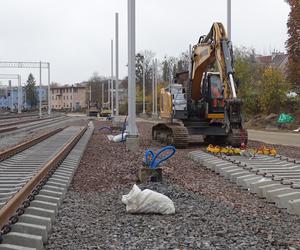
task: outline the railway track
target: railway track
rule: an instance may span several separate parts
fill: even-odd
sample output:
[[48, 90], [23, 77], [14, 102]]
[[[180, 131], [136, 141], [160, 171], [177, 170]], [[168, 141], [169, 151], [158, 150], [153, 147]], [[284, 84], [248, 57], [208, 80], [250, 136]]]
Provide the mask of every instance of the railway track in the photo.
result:
[[[60, 199], [56, 195], [66, 186], [65, 181], [72, 177], [67, 174], [72, 174], [71, 167], [74, 172], [94, 127], [90, 123], [89, 126], [82, 127], [74, 126], [63, 129], [56, 129], [35, 139], [17, 146], [0, 154], [0, 226], [1, 230], [0, 245], [0, 249], [21, 249], [25, 250], [42, 249], [45, 242], [45, 229], [47, 234], [49, 225], [47, 216], [55, 204], [53, 203]], [[54, 219], [51, 213], [50, 219]], [[46, 230], [42, 225], [46, 224]]]
[[54, 123], [55, 124], [61, 122], [59, 121], [64, 121], [70, 118], [68, 117], [54, 117], [50, 118], [40, 119], [34, 121], [26, 122], [25, 123], [27, 124], [23, 124], [23, 122], [21, 122], [12, 126], [0, 126], [0, 136], [6, 136], [11, 135], [15, 133], [21, 132], [38, 128], [49, 125]]
[[278, 208], [286, 208], [289, 213], [300, 215], [300, 161], [279, 155], [274, 156], [264, 155], [256, 155], [255, 157], [234, 155], [230, 156], [219, 154], [210, 154], [203, 151], [195, 151], [189, 153], [189, 158], [200, 163], [200, 165], [205, 167], [223, 176], [243, 189], [249, 190], [251, 193], [256, 194], [259, 198], [263, 198], [270, 203], [274, 203]]
[[11, 122], [1, 123], [0, 125], [0, 129], [3, 128], [19, 125], [21, 125], [27, 123], [36, 122], [40, 121], [47, 120], [55, 118], [55, 115], [53, 118], [53, 116], [51, 117], [46, 117], [34, 119], [25, 119], [25, 120], [23, 119]]

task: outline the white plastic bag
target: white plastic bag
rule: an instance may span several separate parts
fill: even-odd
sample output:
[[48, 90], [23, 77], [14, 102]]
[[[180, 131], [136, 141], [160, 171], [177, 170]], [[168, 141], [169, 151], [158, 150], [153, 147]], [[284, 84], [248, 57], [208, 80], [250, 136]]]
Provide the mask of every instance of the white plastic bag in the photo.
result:
[[148, 213], [171, 214], [175, 214], [175, 208], [173, 203], [171, 199], [164, 195], [154, 191], [147, 189], [141, 191], [139, 187], [135, 183], [132, 189], [127, 195], [122, 195], [122, 201], [126, 206], [126, 211], [129, 213]]
[[115, 136], [111, 135], [107, 135], [108, 140], [110, 141], [117, 142], [121, 142], [125, 140], [126, 140], [127, 132], [123, 133], [123, 137], [122, 134], [119, 134]]

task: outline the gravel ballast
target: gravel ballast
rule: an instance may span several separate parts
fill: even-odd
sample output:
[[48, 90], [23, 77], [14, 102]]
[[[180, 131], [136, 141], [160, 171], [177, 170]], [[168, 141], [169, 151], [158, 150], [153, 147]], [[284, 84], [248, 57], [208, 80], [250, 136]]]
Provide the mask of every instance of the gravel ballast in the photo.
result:
[[216, 174], [202, 168], [187, 158], [188, 152], [196, 149], [177, 150], [176, 155], [163, 166], [164, 174], [164, 184], [155, 184], [139, 185], [142, 189], [147, 188], [163, 193], [173, 200], [176, 210], [176, 214], [167, 216], [157, 215], [136, 215], [126, 214], [125, 206], [121, 202], [121, 197], [129, 192], [136, 180], [137, 170], [141, 165], [146, 148], [157, 150], [160, 146], [152, 143], [150, 139], [151, 124], [145, 122], [139, 123], [139, 130], [141, 134], [139, 151], [133, 153], [127, 152], [123, 143], [112, 143], [108, 141], [104, 131], [97, 131], [100, 126], [107, 124], [103, 122], [95, 122], [95, 133], [91, 139], [74, 178], [70, 189], [60, 209], [58, 218], [48, 242], [47, 249], [297, 249], [300, 245], [300, 217], [288, 214], [284, 211], [257, 198], [246, 191], [242, 191]]

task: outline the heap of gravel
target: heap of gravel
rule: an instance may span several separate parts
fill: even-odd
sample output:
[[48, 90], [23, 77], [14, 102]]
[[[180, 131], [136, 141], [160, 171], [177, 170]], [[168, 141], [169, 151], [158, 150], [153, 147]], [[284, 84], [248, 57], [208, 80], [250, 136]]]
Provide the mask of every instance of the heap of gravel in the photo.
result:
[[285, 217], [281, 226], [274, 227], [272, 219], [254, 215], [248, 215], [242, 212], [239, 208], [235, 208], [225, 203], [220, 203], [203, 196], [184, 190], [176, 185], [168, 184], [149, 184], [141, 186], [163, 193], [173, 200], [176, 210], [176, 215], [135, 215], [126, 213], [125, 206], [121, 201], [121, 197], [129, 192], [131, 186], [118, 190], [113, 190], [104, 192], [80, 193], [70, 190], [60, 210], [59, 218], [50, 238], [46, 249], [145, 249], [287, 249], [288, 244], [283, 238], [292, 240], [295, 228], [295, 223], [300, 222], [298, 217]]
[[174, 201], [177, 211], [176, 215], [170, 216], [148, 215], [129, 215], [125, 213], [125, 207], [121, 202], [121, 195], [128, 193], [133, 184], [137, 181], [137, 170], [141, 165], [146, 148], [157, 150], [159, 146], [151, 141], [151, 128], [152, 124], [144, 122], [138, 124], [140, 133], [140, 149], [136, 152], [127, 152], [124, 144], [108, 142], [104, 131], [99, 131], [98, 128], [108, 123], [102, 122], [95, 122], [95, 132], [89, 143], [80, 165], [73, 180], [71, 189], [62, 207], [58, 221], [49, 240], [48, 249], [287, 249], [300, 246], [300, 217], [291, 215], [257, 198], [246, 191], [242, 191], [235, 186], [214, 173], [202, 168], [187, 158], [188, 152], [199, 148], [180, 150], [163, 166], [165, 184], [149, 184], [147, 187], [158, 191], [167, 195]]

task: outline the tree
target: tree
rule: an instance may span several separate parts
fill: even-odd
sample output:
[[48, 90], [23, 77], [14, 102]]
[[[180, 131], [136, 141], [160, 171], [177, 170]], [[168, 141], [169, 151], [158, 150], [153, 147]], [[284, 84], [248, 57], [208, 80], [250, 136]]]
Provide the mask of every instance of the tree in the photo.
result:
[[32, 73], [30, 73], [28, 77], [26, 86], [25, 87], [26, 97], [26, 101], [29, 105], [31, 108], [36, 106], [38, 100], [36, 90], [36, 82], [34, 77]]
[[287, 24], [288, 32], [288, 39], [286, 42], [286, 46], [288, 54], [288, 64], [287, 71], [288, 79], [291, 83], [294, 89], [300, 92], [300, 0], [284, 0], [289, 4], [291, 8]]
[[[102, 84], [104, 84], [104, 97], [107, 96], [107, 81], [105, 78], [105, 77], [99, 75], [98, 72], [93, 72], [93, 74], [88, 81], [88, 86], [87, 95], [89, 95], [91, 89], [91, 102], [103, 103], [102, 102]], [[87, 100], [89, 100], [89, 96], [87, 96]], [[105, 98], [104, 99], [105, 101]]]
[[189, 54], [186, 50], [186, 52], [182, 52], [177, 63], [177, 68], [178, 72], [188, 71], [189, 69], [190, 57], [189, 59]]
[[263, 111], [267, 114], [272, 113], [278, 113], [280, 112], [280, 108], [284, 102], [286, 98], [286, 94], [289, 88], [288, 84], [285, 81], [283, 73], [280, 69], [272, 67], [267, 67], [269, 68], [266, 68], [263, 74], [262, 83], [262, 87], [259, 100]]
[[255, 61], [255, 54], [254, 50], [249, 49], [242, 47], [244, 48], [235, 48], [234, 53], [234, 61], [235, 79], [239, 86], [238, 89], [238, 93], [239, 97], [243, 100], [243, 110], [246, 115], [250, 115], [257, 114], [261, 112], [261, 107], [259, 102], [257, 101], [260, 97], [261, 93], [262, 77], [264, 69], [264, 66], [260, 64]]
[[173, 79], [176, 75], [177, 71], [177, 65], [178, 59], [175, 57], [169, 57], [165, 56], [163, 61], [162, 62], [162, 75], [163, 81], [170, 82], [171, 78], [170, 80], [171, 76]]
[[136, 56], [136, 64], [137, 82], [137, 86], [139, 83], [141, 87], [142, 86], [143, 72], [143, 64], [144, 62], [145, 70], [145, 89], [146, 95], [153, 92], [152, 91], [151, 89], [152, 87], [152, 65], [155, 54], [151, 51], [150, 50], [146, 50], [139, 52]]

